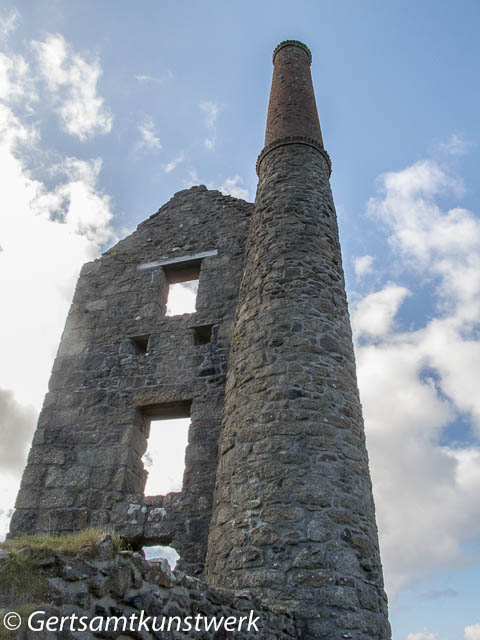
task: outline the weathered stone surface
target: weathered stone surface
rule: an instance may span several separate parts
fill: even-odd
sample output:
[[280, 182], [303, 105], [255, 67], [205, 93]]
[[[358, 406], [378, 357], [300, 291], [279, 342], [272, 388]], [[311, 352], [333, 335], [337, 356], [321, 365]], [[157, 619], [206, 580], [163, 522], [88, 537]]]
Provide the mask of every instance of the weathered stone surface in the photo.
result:
[[[357, 638], [366, 632], [366, 619], [370, 639], [387, 640], [389, 633], [361, 410], [355, 374], [355, 365], [335, 211], [329, 184], [330, 163], [322, 144], [311, 83], [308, 51], [298, 43], [286, 43], [276, 50], [265, 147], [258, 160], [259, 183], [246, 246], [243, 278], [238, 296], [236, 318], [227, 374], [223, 421], [220, 435], [217, 479], [206, 566], [207, 580], [225, 588], [249, 587], [269, 600], [295, 609], [306, 623], [305, 638], [339, 638], [346, 632]], [[240, 528], [245, 532], [241, 540], [234, 534]], [[348, 626], [341, 621], [341, 614], [348, 615]], [[365, 572], [366, 561], [373, 573]]]
[[[77, 616], [72, 629], [70, 620], [66, 622], [63, 630], [45, 631], [30, 631], [22, 629], [11, 636], [18, 640], [72, 638], [83, 640], [96, 637], [119, 639], [124, 638], [140, 638], [144, 640], [196, 637], [209, 640], [231, 637], [235, 640], [298, 640], [302, 638], [301, 626], [294, 614], [269, 608], [247, 590], [235, 592], [212, 587], [195, 578], [189, 577], [179, 570], [172, 572], [166, 560], [147, 561], [138, 554], [115, 554], [106, 561], [101, 551], [88, 559], [94, 574], [88, 577], [79, 570], [66, 576], [64, 569], [67, 563], [73, 564], [74, 560], [55, 554], [51, 565], [57, 569], [48, 579], [48, 604], [36, 603], [34, 612], [45, 612], [44, 616], [35, 613], [35, 624], [48, 617], [62, 617]], [[137, 623], [122, 636], [120, 625], [118, 631], [106, 630], [92, 633], [87, 630], [78, 631], [78, 619], [84, 617], [84, 621], [98, 626], [100, 618], [137, 616], [137, 621], [142, 613], [144, 617], [156, 615], [158, 626], [164, 617], [178, 616], [184, 631], [189, 620], [193, 625], [198, 614], [202, 620], [199, 632], [177, 632], [177, 620], [173, 621], [172, 630], [155, 632], [139, 628]], [[235, 620], [232, 633], [221, 628], [216, 632], [212, 626], [209, 631], [204, 628], [204, 616], [208, 621], [211, 617]], [[139, 566], [144, 574], [134, 585], [127, 576], [140, 575]], [[247, 623], [250, 615], [257, 623], [258, 632], [253, 626], [249, 631]], [[244, 621], [239, 632], [238, 624], [242, 616]]]
[[88, 562], [80, 558], [72, 558], [61, 563], [61, 575], [64, 580], [69, 581], [75, 581], [89, 578], [95, 574], [96, 572], [95, 568]]
[[148, 571], [145, 576], [145, 579], [158, 585], [164, 587], [172, 587], [176, 582], [167, 560], [163, 558], [153, 559], [149, 564], [150, 566]]

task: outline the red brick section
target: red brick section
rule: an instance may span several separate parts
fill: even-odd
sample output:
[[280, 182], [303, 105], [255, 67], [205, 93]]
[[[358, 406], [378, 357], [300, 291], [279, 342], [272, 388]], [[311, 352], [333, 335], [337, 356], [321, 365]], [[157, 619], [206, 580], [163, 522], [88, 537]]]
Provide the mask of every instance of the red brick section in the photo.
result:
[[322, 136], [318, 116], [310, 71], [311, 55], [307, 46], [297, 41], [284, 41], [276, 48], [273, 57], [274, 68], [267, 120], [265, 146], [272, 144], [282, 138], [294, 136], [308, 138], [316, 142], [323, 148]]

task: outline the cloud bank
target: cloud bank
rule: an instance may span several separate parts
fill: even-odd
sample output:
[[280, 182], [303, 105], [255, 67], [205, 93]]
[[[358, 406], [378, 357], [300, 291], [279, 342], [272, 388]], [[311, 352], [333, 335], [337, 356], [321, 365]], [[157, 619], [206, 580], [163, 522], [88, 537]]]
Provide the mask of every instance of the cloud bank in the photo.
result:
[[465, 626], [464, 633], [465, 640], [480, 640], [480, 622], [466, 627]]
[[[423, 574], [442, 568], [457, 566], [468, 561], [462, 545], [470, 541], [478, 542], [480, 534], [480, 396], [477, 391], [478, 367], [480, 360], [480, 221], [474, 213], [461, 207], [441, 208], [439, 200], [459, 197], [463, 192], [463, 184], [432, 160], [425, 160], [400, 171], [381, 175], [379, 193], [368, 202], [368, 214], [385, 225], [392, 251], [409, 285], [387, 281], [381, 289], [364, 295], [354, 306], [352, 320], [355, 336], [359, 383], [365, 418], [387, 587], [391, 599]], [[400, 319], [403, 302], [411, 298], [414, 304], [421, 299], [425, 282], [433, 291], [433, 316], [416, 329], [406, 330]], [[455, 423], [460, 419], [471, 427], [468, 436], [460, 434], [456, 440], [452, 435]]]
[[[101, 158], [82, 159], [62, 156], [40, 148], [40, 125], [36, 110], [38, 104], [52, 95], [64, 129], [81, 139], [109, 130], [112, 120], [95, 92], [96, 81], [101, 72], [98, 62], [88, 64], [72, 50], [62, 37], [57, 35], [35, 44], [42, 71], [48, 78], [46, 84], [34, 72], [34, 65], [21, 55], [0, 53], [0, 183], [3, 205], [0, 221], [0, 294], [2, 301], [0, 341], [0, 429], [2, 437], [0, 535], [5, 534], [9, 513], [18, 485], [37, 414], [46, 390], [48, 378], [78, 274], [83, 263], [96, 257], [102, 245], [115, 239], [111, 200], [98, 186], [102, 165]], [[49, 184], [35, 176], [32, 170], [39, 157]]]

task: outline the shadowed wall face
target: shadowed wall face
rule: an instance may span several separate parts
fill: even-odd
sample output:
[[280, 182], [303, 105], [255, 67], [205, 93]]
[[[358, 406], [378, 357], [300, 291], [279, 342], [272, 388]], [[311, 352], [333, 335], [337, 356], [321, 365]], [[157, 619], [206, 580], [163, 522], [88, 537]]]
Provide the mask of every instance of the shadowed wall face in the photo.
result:
[[[248, 239], [227, 376], [224, 415], [220, 438], [217, 480], [206, 567], [208, 579], [221, 587], [254, 589], [272, 605], [281, 605], [296, 611], [305, 624], [305, 638], [345, 638], [385, 640], [390, 637], [368, 464], [335, 212], [329, 184], [330, 167], [326, 153], [316, 145], [294, 137], [317, 122], [308, 61], [304, 45], [284, 43], [274, 58], [274, 78], [268, 115], [267, 136], [269, 144], [260, 156], [258, 189]], [[295, 97], [284, 92], [285, 87], [299, 91]]]
[[[52, 374], [11, 523], [11, 534], [69, 533], [87, 526], [114, 527], [135, 546], [143, 544], [171, 544], [181, 555], [180, 565], [194, 575], [203, 571], [215, 476], [219, 426], [221, 422], [227, 355], [231, 339], [236, 296], [241, 276], [245, 236], [252, 205], [198, 186], [178, 193], [166, 205], [100, 258], [83, 266]], [[182, 491], [165, 495], [143, 496], [146, 474], [141, 460], [146, 448], [152, 419], [190, 418]], [[167, 296], [170, 284], [200, 278], [194, 313], [166, 316]]]

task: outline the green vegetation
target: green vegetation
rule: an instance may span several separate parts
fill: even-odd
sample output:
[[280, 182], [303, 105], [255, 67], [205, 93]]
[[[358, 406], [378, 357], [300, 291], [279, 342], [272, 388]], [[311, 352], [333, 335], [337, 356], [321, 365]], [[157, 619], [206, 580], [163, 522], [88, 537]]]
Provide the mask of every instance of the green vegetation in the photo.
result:
[[[48, 595], [49, 587], [47, 579], [37, 561], [53, 553], [72, 555], [94, 555], [100, 544], [107, 534], [111, 537], [115, 553], [124, 548], [123, 542], [119, 535], [114, 532], [107, 532], [92, 528], [88, 528], [74, 534], [58, 536], [23, 536], [10, 539], [0, 544], [0, 549], [7, 551], [10, 555], [0, 562], [0, 609], [18, 612], [24, 621]], [[5, 640], [14, 636], [15, 632], [9, 631], [0, 623], [0, 640]]]
[[15, 596], [15, 604], [23, 604], [33, 599], [37, 601], [47, 594], [48, 584], [45, 578], [35, 568], [34, 558], [28, 554], [15, 552], [11, 554], [7, 560], [3, 562], [0, 568], [0, 591], [3, 597], [8, 599], [13, 604], [11, 596]]
[[[0, 564], [0, 600], [2, 609], [9, 611], [14, 611], [20, 615], [23, 621], [22, 629], [27, 618], [36, 608], [35, 603], [41, 603], [46, 597], [48, 593], [48, 582], [35, 565], [34, 557], [25, 549], [21, 551], [13, 551], [7, 559]], [[15, 631], [10, 631], [0, 623], [0, 640], [11, 638], [15, 635]], [[1, 547], [6, 547], [5, 542]]]
[[14, 553], [26, 548], [30, 549], [34, 557], [40, 557], [49, 553], [78, 554], [94, 554], [100, 543], [107, 533], [111, 536], [115, 551], [117, 552], [123, 549], [123, 542], [119, 535], [114, 532], [106, 532], [99, 529], [91, 528], [87, 528], [76, 533], [67, 535], [57, 536], [23, 536], [10, 539], [0, 544], [0, 548], [12, 553]]

